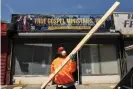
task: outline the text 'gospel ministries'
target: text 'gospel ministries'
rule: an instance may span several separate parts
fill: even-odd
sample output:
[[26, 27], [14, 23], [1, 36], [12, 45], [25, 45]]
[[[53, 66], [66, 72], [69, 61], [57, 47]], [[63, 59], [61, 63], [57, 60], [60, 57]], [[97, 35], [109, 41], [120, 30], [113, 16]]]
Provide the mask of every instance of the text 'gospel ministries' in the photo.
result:
[[52, 25], [61, 24], [94, 24], [98, 22], [99, 18], [96, 18], [95, 20], [91, 18], [80, 18], [74, 19], [76, 18], [71, 19], [67, 19], [57, 18], [35, 18], [34, 20], [36, 25], [37, 24], [41, 24], [39, 25], [47, 24], [51, 25], [54, 24]]

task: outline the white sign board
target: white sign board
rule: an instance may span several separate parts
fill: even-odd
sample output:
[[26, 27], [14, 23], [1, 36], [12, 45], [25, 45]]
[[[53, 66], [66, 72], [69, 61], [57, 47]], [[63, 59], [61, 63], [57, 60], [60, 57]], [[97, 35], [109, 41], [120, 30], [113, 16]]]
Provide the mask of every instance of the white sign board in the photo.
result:
[[117, 12], [113, 13], [115, 28], [116, 30], [121, 32], [122, 34], [126, 34], [133, 35], [133, 13], [122, 13]]

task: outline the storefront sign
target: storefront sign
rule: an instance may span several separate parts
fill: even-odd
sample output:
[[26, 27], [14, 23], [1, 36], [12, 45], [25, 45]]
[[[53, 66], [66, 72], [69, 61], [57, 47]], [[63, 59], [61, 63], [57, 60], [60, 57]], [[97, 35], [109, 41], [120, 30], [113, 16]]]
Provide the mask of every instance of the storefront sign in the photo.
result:
[[[12, 17], [12, 23], [16, 23], [18, 28], [17, 30], [20, 31], [37, 31], [50, 30], [67, 29], [86, 29], [88, 30], [92, 28], [99, 20], [102, 16], [103, 15], [61, 15], [63, 14], [59, 15], [49, 15], [33, 14], [13, 14]], [[105, 28], [105, 22], [101, 27], [101, 28]]]
[[113, 14], [114, 19], [115, 29], [118, 31], [120, 31], [124, 34], [133, 34], [133, 13], [119, 13], [117, 12]]

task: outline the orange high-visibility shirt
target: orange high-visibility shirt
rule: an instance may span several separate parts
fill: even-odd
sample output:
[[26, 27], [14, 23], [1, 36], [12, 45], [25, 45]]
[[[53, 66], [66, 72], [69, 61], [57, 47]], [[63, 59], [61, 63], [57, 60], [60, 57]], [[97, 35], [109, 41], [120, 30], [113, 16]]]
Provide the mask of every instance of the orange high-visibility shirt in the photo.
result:
[[[76, 68], [76, 62], [72, 62], [72, 60], [70, 60], [62, 69], [54, 78], [54, 82], [57, 84], [65, 84], [69, 83], [74, 82], [74, 79], [72, 73], [75, 72]], [[59, 67], [64, 60], [64, 58], [61, 58], [59, 57], [57, 58], [52, 62], [51, 67], [51, 71], [52, 73], [56, 70], [55, 69]]]

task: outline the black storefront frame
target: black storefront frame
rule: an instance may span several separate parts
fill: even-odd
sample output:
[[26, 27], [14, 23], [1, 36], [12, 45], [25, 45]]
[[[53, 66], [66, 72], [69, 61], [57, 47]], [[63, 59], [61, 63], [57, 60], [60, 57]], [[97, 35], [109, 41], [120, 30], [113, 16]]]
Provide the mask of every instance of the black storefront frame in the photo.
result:
[[[97, 43], [98, 42], [104, 43], [105, 41], [105, 44], [112, 43], [113, 40], [113, 43], [117, 45], [117, 48], [119, 48], [121, 44], [119, 41], [120, 39], [120, 34], [116, 33], [112, 34], [114, 33], [110, 34], [112, 33], [106, 33], [108, 34], [102, 33], [104, 34], [100, 33], [102, 34], [94, 34], [92, 38], [92, 39], [88, 40], [90, 41], [86, 43], [94, 43], [96, 43], [94, 42], [93, 41], [93, 39], [98, 39], [100, 40], [96, 42]], [[48, 36], [44, 37], [45, 36], [38, 36], [40, 37], [36, 36], [35, 37], [31, 35], [30, 37], [28, 36], [15, 36], [12, 40], [14, 45], [15, 43], [16, 45], [16, 41], [22, 39], [28, 38], [28, 40], [33, 39], [31, 42], [34, 43], [35, 42], [36, 43], [35, 39], [41, 38], [42, 40], [42, 38], [46, 40], [44, 41], [46, 41], [46, 43], [50, 41], [48, 40], [45, 39], [57, 39], [61, 38], [60, 37], [64, 39], [64, 38], [68, 38], [65, 36], [64, 36], [61, 34], [63, 37], [59, 36], [53, 35], [53, 37]], [[12, 81], [13, 77], [13, 67], [12, 65], [11, 77], [12, 75], [10, 83], [13, 83], [13, 79]], [[82, 33], [84, 34], [79, 34], [79, 37], [81, 40], [82, 38], [86, 33]], [[77, 35], [76, 33], [75, 36], [75, 37], [71, 36], [67, 37], [69, 38], [73, 37], [71, 38], [77, 38], [78, 33]], [[116, 49], [118, 50], [116, 51], [120, 53], [122, 51], [120, 49]], [[108, 40], [111, 39], [111, 41], [107, 42], [107, 40]], [[76, 40], [77, 44], [79, 41], [80, 40]], [[108, 38], [103, 38], [103, 37], [107, 37]], [[27, 42], [26, 39], [24, 42]], [[20, 43], [20, 45], [22, 41], [23, 44], [23, 42], [22, 40]], [[70, 41], [73, 42], [73, 40]], [[121, 70], [120, 67], [119, 70]], [[69, 40], [64, 40], [67, 41]], [[57, 41], [60, 42], [62, 41]], [[66, 34], [65, 32], [64, 34]], [[13, 61], [12, 62], [13, 64]]]

